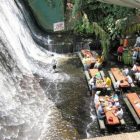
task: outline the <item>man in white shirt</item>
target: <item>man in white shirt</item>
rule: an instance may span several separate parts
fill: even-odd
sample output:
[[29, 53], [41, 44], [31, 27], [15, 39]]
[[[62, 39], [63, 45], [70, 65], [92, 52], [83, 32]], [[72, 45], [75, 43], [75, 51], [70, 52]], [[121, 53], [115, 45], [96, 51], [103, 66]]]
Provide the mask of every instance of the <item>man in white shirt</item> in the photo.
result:
[[132, 78], [128, 75], [126, 76], [127, 78], [127, 80], [129, 84], [132, 84], [133, 82]]
[[135, 79], [139, 81], [140, 81], [140, 72], [137, 72], [133, 75], [135, 75]]
[[131, 69], [133, 73], [137, 72], [138, 70], [138, 68], [137, 68], [139, 64], [137, 63], [135, 63], [132, 68], [133, 69]]
[[105, 117], [105, 113], [103, 107], [104, 109], [104, 104], [100, 104], [98, 108], [97, 109], [97, 115], [98, 119], [103, 119]]
[[135, 49], [133, 49], [132, 60], [133, 60], [133, 64], [137, 62], [136, 61], [138, 57], [138, 51]]
[[122, 71], [124, 75], [128, 75], [129, 74], [129, 70], [126, 66], [123, 71]]
[[134, 64], [131, 70], [135, 73], [136, 71], [137, 73], [137, 64]]
[[115, 88], [118, 89], [119, 89], [120, 85], [120, 81], [118, 80], [115, 84]]
[[115, 117], [116, 116], [120, 119], [124, 118], [123, 117], [124, 112], [123, 111], [121, 107], [119, 107], [117, 112], [115, 113]]
[[134, 46], [135, 47], [140, 47], [139, 45], [140, 43], [140, 35], [137, 35], [136, 42]]
[[99, 95], [101, 92], [102, 91], [98, 91], [95, 93], [94, 100], [94, 104], [96, 105], [99, 101]]
[[94, 89], [96, 88], [96, 77], [95, 76], [91, 78], [89, 82], [89, 86], [90, 84], [93, 90]]

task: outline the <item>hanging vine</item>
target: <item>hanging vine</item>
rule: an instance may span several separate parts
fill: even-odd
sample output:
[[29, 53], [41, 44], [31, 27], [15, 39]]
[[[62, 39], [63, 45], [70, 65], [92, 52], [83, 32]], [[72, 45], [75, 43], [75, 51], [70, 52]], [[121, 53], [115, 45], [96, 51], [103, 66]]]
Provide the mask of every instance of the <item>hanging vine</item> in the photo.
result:
[[108, 55], [109, 45], [110, 44], [109, 39], [109, 35], [103, 30], [101, 26], [97, 25], [99, 24], [95, 22], [90, 23], [92, 22], [89, 22], [89, 20], [86, 14], [83, 12], [83, 16], [81, 24], [80, 21], [77, 26], [76, 28], [75, 26], [75, 32], [77, 32], [81, 34], [85, 34], [86, 32], [86, 34], [95, 33], [95, 35], [99, 37], [101, 41], [101, 45], [103, 50], [103, 55], [105, 59], [108, 59]]
[[127, 27], [129, 28], [127, 28], [125, 33], [127, 34], [131, 34], [135, 32], [140, 31], [140, 23], [136, 23], [138, 24], [134, 24], [130, 26]]
[[74, 6], [72, 12], [72, 16], [74, 16], [80, 11], [82, 11], [82, 7], [84, 2], [86, 1], [83, 0], [75, 0]]
[[97, 37], [98, 36], [101, 40], [101, 44], [103, 51], [102, 53], [105, 59], [108, 59], [108, 54], [109, 50], [108, 52], [109, 48], [109, 43], [110, 45], [109, 39], [109, 35], [95, 22], [93, 22], [92, 26], [93, 24], [93, 31]]

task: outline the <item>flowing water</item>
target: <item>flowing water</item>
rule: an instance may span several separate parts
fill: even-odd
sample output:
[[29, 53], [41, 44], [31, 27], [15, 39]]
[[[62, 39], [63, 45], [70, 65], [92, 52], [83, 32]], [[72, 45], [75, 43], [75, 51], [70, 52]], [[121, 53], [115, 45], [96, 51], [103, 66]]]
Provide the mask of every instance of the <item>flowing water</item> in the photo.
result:
[[[36, 42], [41, 45], [48, 46], [48, 48], [52, 49], [51, 42], [47, 39], [53, 40], [52, 38], [44, 33], [40, 32], [31, 18], [29, 13], [25, 10], [21, 0], [0, 0], [0, 140], [77, 140], [81, 138], [88, 138], [116, 133], [125, 132], [136, 131], [137, 129], [128, 111], [124, 108], [127, 125], [123, 128], [116, 128], [116, 130], [110, 129], [103, 133], [100, 131], [93, 103], [93, 97], [87, 96], [87, 87], [81, 66], [81, 64], [76, 54], [72, 55], [59, 55], [54, 53], [54, 57], [58, 60], [57, 70], [54, 74], [50, 63], [53, 58], [51, 53], [36, 44]], [[16, 4], [20, 1], [21, 3]]]

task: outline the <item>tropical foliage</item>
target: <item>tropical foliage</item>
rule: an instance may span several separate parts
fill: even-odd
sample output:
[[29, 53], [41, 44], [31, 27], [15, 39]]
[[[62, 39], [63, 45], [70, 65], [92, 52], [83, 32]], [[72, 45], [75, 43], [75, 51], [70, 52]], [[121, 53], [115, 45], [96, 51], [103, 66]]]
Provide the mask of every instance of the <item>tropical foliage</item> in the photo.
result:
[[127, 22], [128, 24], [129, 18], [127, 17], [133, 16], [136, 12], [136, 10], [131, 8], [122, 7], [114, 5], [111, 5], [99, 2], [96, 0], [85, 0], [87, 1], [81, 0], [75, 0], [75, 2], [73, 10], [73, 15], [76, 15], [76, 12], [80, 11], [86, 13], [89, 20], [89, 22], [97, 22], [107, 33], [112, 34], [116, 32], [120, 32], [123, 31], [122, 29], [116, 30], [116, 21], [122, 19], [123, 21], [121, 22], [124, 28], [124, 26]]
[[[73, 8], [72, 14], [75, 18], [75, 22], [74, 27], [75, 32], [77, 32], [81, 34], [90, 33], [94, 33], [100, 38], [103, 49], [103, 51], [107, 58], [107, 50], [105, 49], [108, 49], [110, 37], [114, 37], [118, 34], [122, 34], [126, 33], [127, 28], [129, 21], [131, 22], [129, 17], [130, 17], [136, 14], [136, 10], [134, 9], [122, 7], [114, 5], [111, 5], [99, 2], [96, 0], [73, 0], [74, 7]], [[82, 16], [82, 18], [77, 20], [76, 16], [75, 15], [79, 12], [80, 12]]]
[[126, 34], [130, 34], [135, 32], [140, 31], [140, 24], [139, 23], [135, 23], [137, 24], [134, 24], [130, 26], [129, 25], [126, 29]]

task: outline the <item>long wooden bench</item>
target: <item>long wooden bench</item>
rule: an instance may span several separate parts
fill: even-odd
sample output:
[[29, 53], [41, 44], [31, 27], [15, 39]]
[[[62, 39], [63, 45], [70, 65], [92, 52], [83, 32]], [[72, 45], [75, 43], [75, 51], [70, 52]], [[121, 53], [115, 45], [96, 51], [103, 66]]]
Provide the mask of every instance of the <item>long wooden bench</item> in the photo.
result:
[[126, 124], [124, 120], [125, 119], [120, 119], [120, 121], [121, 125], [125, 125]]
[[140, 120], [133, 108], [129, 101], [126, 97], [123, 97], [123, 99], [127, 106], [133, 117], [137, 124], [138, 125], [140, 125]]
[[140, 105], [140, 99], [136, 93], [129, 93], [127, 94], [123, 97], [123, 98], [127, 106], [131, 113], [137, 124], [138, 125], [140, 125], [140, 108], [139, 108], [135, 105], [138, 105], [135, 103], [139, 102]]
[[[89, 84], [90, 76], [88, 71], [86, 69], [84, 72], [87, 82], [89, 90], [91, 90], [91, 86]], [[83, 60], [83, 57], [81, 53], [80, 51], [78, 54], [78, 55], [83, 65], [82, 58]]]
[[[84, 73], [87, 81], [88, 87], [90, 91], [92, 90], [91, 87], [91, 85], [89, 85], [89, 81], [91, 78], [89, 72], [86, 70], [84, 70]], [[82, 59], [83, 61], [83, 57], [80, 51], [78, 54], [78, 55], [83, 65], [84, 65]]]
[[83, 60], [82, 62], [83, 57], [80, 51], [78, 54], [78, 55], [83, 65]]
[[111, 71], [108, 71], [110, 77], [112, 81], [112, 84], [115, 91], [119, 90], [116, 88], [116, 81]]
[[90, 90], [91, 90], [91, 86], [89, 84], [90, 76], [88, 71], [86, 70], [84, 71], [87, 82], [89, 89]]
[[[104, 120], [97, 118], [98, 120], [99, 125], [101, 130], [105, 130], [106, 128], [104, 121]], [[97, 110], [95, 106], [96, 113], [97, 115]]]
[[130, 102], [137, 114], [140, 119], [140, 100], [139, 96], [135, 93], [129, 93], [127, 94], [126, 95], [126, 96]]

